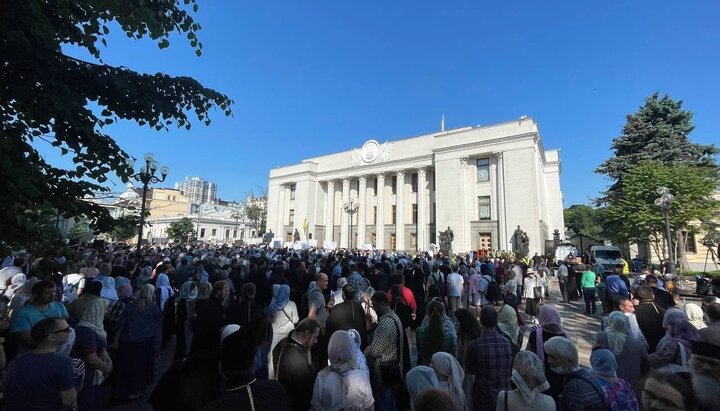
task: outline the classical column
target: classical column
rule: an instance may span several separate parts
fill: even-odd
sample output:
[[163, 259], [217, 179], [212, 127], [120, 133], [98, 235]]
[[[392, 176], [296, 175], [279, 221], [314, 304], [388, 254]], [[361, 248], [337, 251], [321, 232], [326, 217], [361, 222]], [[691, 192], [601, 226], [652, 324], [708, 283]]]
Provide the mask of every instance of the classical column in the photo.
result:
[[426, 177], [427, 167], [419, 167], [418, 170], [417, 206], [417, 237], [416, 235], [417, 243], [417, 249], [421, 251], [425, 250], [429, 242], [427, 235], [428, 213], [428, 209], [429, 199], [427, 195], [426, 184], [427, 184]]
[[284, 243], [286, 240], [284, 229], [286, 218], [286, 185], [282, 184], [279, 187], [279, 199], [278, 214], [276, 232], [275, 237], [281, 239]]
[[334, 241], [334, 214], [335, 184], [335, 180], [327, 180], [327, 192], [326, 205], [325, 222], [326, 220], [325, 228], [326, 232], [325, 236], [325, 240]]
[[395, 231], [396, 241], [396, 250], [405, 250], [404, 232], [405, 218], [405, 200], [404, 196], [405, 192], [404, 186], [405, 170], [400, 170], [396, 172], [397, 181], [396, 194], [396, 227]]
[[[499, 199], [497, 194], [498, 190], [497, 183], [497, 163], [494, 159], [490, 159], [490, 193], [491, 219], [497, 222], [499, 218]], [[497, 235], [493, 235], [491, 243], [491, 248], [496, 249], [501, 244], [499, 238], [499, 229]]]
[[503, 154], [500, 152], [494, 154], [497, 165], [497, 175], [496, 179], [497, 193], [497, 207], [498, 211], [497, 216], [498, 222], [499, 240], [500, 250], [509, 250], [511, 249], [507, 235], [506, 209], [504, 181], [504, 169]]
[[377, 212], [376, 219], [376, 248], [381, 250], [385, 248], [384, 239], [384, 210], [385, 206], [384, 202], [385, 174], [378, 174], [377, 177], [376, 208]]
[[470, 196], [468, 195], [469, 187], [466, 186], [467, 182], [467, 172], [469, 159], [467, 157], [459, 158], [460, 167], [459, 174], [459, 184], [461, 196], [460, 200], [461, 202], [461, 226], [456, 229], [453, 228], [454, 233], [459, 234], [458, 242], [453, 242], [453, 253], [465, 252], [472, 248], [468, 236], [470, 229], [470, 217], [469, 206]]
[[359, 207], [357, 215], [357, 239], [356, 247], [360, 249], [360, 245], [366, 243], [365, 236], [367, 200], [366, 191], [367, 187], [366, 186], [367, 181], [365, 176], [360, 176], [359, 180], [358, 197]]
[[[337, 246], [340, 248], [344, 248], [348, 247], [349, 229], [349, 214], [342, 209], [341, 228], [341, 236], [340, 241]], [[350, 180], [349, 178], [345, 178], [341, 181], [343, 182], [342, 191], [342, 207], [349, 202]]]

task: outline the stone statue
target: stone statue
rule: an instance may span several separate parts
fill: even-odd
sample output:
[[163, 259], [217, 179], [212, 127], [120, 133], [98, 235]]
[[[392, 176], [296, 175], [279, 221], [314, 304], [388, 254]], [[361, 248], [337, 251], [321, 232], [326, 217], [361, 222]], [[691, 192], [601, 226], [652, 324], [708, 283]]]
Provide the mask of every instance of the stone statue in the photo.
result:
[[264, 242], [268, 244], [272, 244], [274, 238], [274, 234], [271, 229], [264, 235]]
[[447, 230], [439, 232], [440, 251], [447, 255], [452, 255], [452, 243], [454, 239], [454, 234], [448, 225]]
[[518, 225], [516, 230], [514, 231], [512, 241], [512, 250], [518, 258], [522, 258], [529, 254], [529, 238], [526, 232], [521, 229], [519, 225]]
[[297, 229], [297, 227], [294, 232], [294, 240], [295, 242], [299, 242], [300, 240], [300, 235]]

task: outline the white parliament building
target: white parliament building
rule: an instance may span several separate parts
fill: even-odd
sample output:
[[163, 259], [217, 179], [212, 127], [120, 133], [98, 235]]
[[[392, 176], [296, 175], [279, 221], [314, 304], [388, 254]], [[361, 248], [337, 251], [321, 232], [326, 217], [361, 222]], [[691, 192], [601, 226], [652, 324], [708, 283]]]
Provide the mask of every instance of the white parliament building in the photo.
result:
[[530, 240], [530, 253], [545, 251], [546, 240], [551, 240], [555, 229], [564, 231], [563, 200], [560, 184], [561, 165], [558, 150], [544, 150], [536, 121], [524, 116], [517, 120], [495, 125], [459, 128], [383, 143], [371, 138], [358, 149], [307, 159], [298, 164], [272, 169], [269, 176], [267, 227], [273, 231], [276, 240], [292, 241], [296, 229], [303, 242], [323, 244], [333, 242], [340, 248], [352, 247], [404, 251], [427, 250], [439, 241], [439, 232], [450, 228], [454, 233], [453, 253], [480, 249], [511, 250], [511, 237], [519, 224]]

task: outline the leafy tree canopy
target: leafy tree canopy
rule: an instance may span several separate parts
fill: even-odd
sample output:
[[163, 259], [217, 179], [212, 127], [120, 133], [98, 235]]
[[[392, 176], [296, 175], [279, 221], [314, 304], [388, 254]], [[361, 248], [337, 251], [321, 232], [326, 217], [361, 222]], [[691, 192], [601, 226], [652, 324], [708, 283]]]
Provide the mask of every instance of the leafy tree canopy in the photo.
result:
[[246, 215], [251, 222], [253, 222], [254, 226], [258, 229], [258, 235], [264, 234], [266, 229], [266, 212], [265, 208], [257, 204], [254, 204], [246, 207]]
[[179, 243], [185, 242], [194, 237], [195, 233], [195, 228], [192, 222], [189, 218], [183, 218], [176, 221], [171, 222], [168, 227], [166, 232], [169, 238]]
[[124, 215], [114, 220], [114, 227], [109, 233], [111, 238], [117, 241], [123, 241], [131, 239], [138, 234], [138, 230], [140, 223], [139, 215]]
[[702, 167], [686, 164], [663, 165], [661, 162], [645, 161], [629, 169], [622, 180], [618, 196], [602, 212], [602, 221], [608, 228], [609, 237], [614, 241], [621, 242], [643, 243], [661, 240], [664, 228], [664, 217], [662, 211], [653, 203], [659, 196], [656, 191], [661, 186], [668, 187], [675, 198], [670, 210], [669, 217], [671, 227], [675, 230], [686, 229], [690, 231], [696, 230], [693, 222], [706, 220], [712, 216], [720, 206], [720, 202], [712, 197], [714, 192], [720, 188], [717, 167]]
[[[28, 226], [24, 226], [23, 211], [39, 206], [57, 210], [66, 217], [85, 216], [96, 231], [110, 231], [113, 219], [105, 208], [83, 199], [106, 189], [101, 185], [112, 170], [126, 183], [134, 171], [127, 163], [129, 157], [108, 133], [107, 126], [121, 118], [162, 130], [173, 126], [191, 128], [189, 112], [208, 125], [210, 110], [218, 108], [230, 116], [232, 100], [217, 91], [204, 87], [192, 78], [140, 73], [121, 67], [115, 67], [102, 63], [99, 43], [105, 44], [111, 22], [132, 39], [149, 38], [158, 42], [160, 48], [168, 47], [170, 35], [175, 32], [185, 35], [199, 56], [203, 48], [196, 35], [201, 26], [189, 14], [198, 9], [195, 0], [150, 1], [146, 0], [79, 0], [75, 1], [45, 0], [5, 0], [0, 15], [0, 122], [0, 178], [0, 205], [6, 212], [6, 218], [0, 220], [0, 242], [12, 245], [27, 242]], [[39, 139], [47, 141], [64, 155], [71, 155], [75, 168], [63, 169], [47, 163], [32, 145]], [[62, 45], [73, 45], [83, 48], [96, 58], [96, 62], [78, 60], [63, 53]]]
[[676, 101], [666, 95], [661, 98], [657, 92], [646, 99], [644, 105], [640, 107], [636, 113], [629, 114], [621, 135], [613, 139], [612, 147], [613, 155], [596, 169], [596, 172], [607, 176], [614, 181], [602, 201], [607, 201], [619, 193], [623, 178], [633, 166], [643, 161], [652, 160], [667, 165], [679, 163], [702, 166], [715, 166], [715, 156], [719, 151], [715, 146], [692, 143], [688, 137], [693, 128], [691, 111], [682, 109], [682, 101]]
[[601, 225], [600, 214], [599, 210], [587, 205], [573, 205], [564, 210], [564, 218], [566, 230], [566, 234], [571, 237], [578, 235], [582, 235], [596, 239], [601, 239], [603, 236], [603, 229]]

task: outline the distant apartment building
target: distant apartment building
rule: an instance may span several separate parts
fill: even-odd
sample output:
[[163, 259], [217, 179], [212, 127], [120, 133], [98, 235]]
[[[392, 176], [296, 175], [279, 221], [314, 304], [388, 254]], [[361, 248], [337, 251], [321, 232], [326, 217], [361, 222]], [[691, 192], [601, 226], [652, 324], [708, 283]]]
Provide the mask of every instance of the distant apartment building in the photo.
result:
[[186, 177], [183, 181], [175, 184], [175, 188], [181, 191], [181, 193], [189, 198], [191, 204], [196, 204], [213, 203], [217, 201], [217, 188], [216, 184], [207, 181], [199, 177]]

